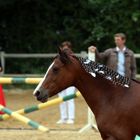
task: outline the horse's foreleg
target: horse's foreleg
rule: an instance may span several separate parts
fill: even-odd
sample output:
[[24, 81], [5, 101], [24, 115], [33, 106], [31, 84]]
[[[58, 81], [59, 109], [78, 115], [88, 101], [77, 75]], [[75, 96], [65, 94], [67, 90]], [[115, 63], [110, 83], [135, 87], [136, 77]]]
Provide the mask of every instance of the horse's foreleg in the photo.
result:
[[109, 135], [105, 135], [101, 134], [102, 139], [105, 140], [118, 140], [114, 137]]
[[124, 135], [118, 136], [106, 134], [101, 133], [101, 136], [103, 140], [134, 140], [134, 137], [131, 135], [127, 135], [125, 132]]
[[113, 136], [109, 136], [103, 137], [101, 136], [103, 140], [134, 140], [134, 138], [127, 137], [123, 138], [116, 138]]

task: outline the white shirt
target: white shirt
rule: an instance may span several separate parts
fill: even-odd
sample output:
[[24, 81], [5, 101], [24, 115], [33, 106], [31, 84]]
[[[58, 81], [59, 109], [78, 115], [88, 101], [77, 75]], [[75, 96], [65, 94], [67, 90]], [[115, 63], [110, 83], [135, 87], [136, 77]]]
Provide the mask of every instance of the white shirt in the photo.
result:
[[118, 53], [118, 59], [117, 68], [117, 72], [123, 76], [125, 76], [125, 54], [124, 53], [126, 49], [126, 47], [123, 48], [123, 50], [120, 50], [119, 47], [116, 47], [116, 49]]

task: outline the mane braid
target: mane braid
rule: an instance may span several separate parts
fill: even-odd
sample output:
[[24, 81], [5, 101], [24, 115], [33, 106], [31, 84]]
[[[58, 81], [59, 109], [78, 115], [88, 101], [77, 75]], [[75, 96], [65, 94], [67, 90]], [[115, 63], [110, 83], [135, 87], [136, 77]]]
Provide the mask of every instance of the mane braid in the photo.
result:
[[106, 66], [102, 64], [95, 62], [85, 58], [78, 57], [78, 58], [85, 70], [89, 73], [97, 75], [95, 74], [97, 73], [103, 77], [104, 78], [108, 80], [112, 81], [113, 84], [122, 85], [120, 86], [126, 87], [128, 88], [130, 84], [130, 80], [131, 82], [130, 78], [123, 76], [116, 72], [111, 69], [110, 69]]

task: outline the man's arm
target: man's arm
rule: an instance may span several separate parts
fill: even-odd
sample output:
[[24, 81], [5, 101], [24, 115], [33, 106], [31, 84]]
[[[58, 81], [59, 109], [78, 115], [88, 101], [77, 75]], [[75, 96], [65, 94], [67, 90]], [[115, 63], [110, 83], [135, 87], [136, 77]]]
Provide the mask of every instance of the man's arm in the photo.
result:
[[137, 68], [136, 64], [136, 60], [134, 56], [134, 53], [132, 53], [131, 60], [131, 77], [135, 79], [136, 78]]
[[99, 60], [100, 61], [105, 61], [108, 56], [109, 52], [110, 51], [106, 50], [103, 52], [99, 53], [98, 49], [94, 46], [90, 46], [88, 49], [89, 51], [95, 53], [97, 61]]

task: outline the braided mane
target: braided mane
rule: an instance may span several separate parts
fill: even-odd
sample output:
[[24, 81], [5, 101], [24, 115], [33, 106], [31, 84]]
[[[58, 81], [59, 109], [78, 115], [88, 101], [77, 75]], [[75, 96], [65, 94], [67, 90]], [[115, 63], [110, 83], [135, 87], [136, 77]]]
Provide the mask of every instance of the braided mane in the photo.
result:
[[97, 73], [106, 79], [112, 81], [113, 84], [122, 85], [120, 86], [126, 87], [128, 88], [130, 84], [130, 80], [131, 82], [130, 78], [123, 76], [116, 72], [104, 65], [90, 60], [85, 58], [78, 57], [79, 60], [86, 71], [90, 73], [95, 77], [96, 77], [96, 73]]

